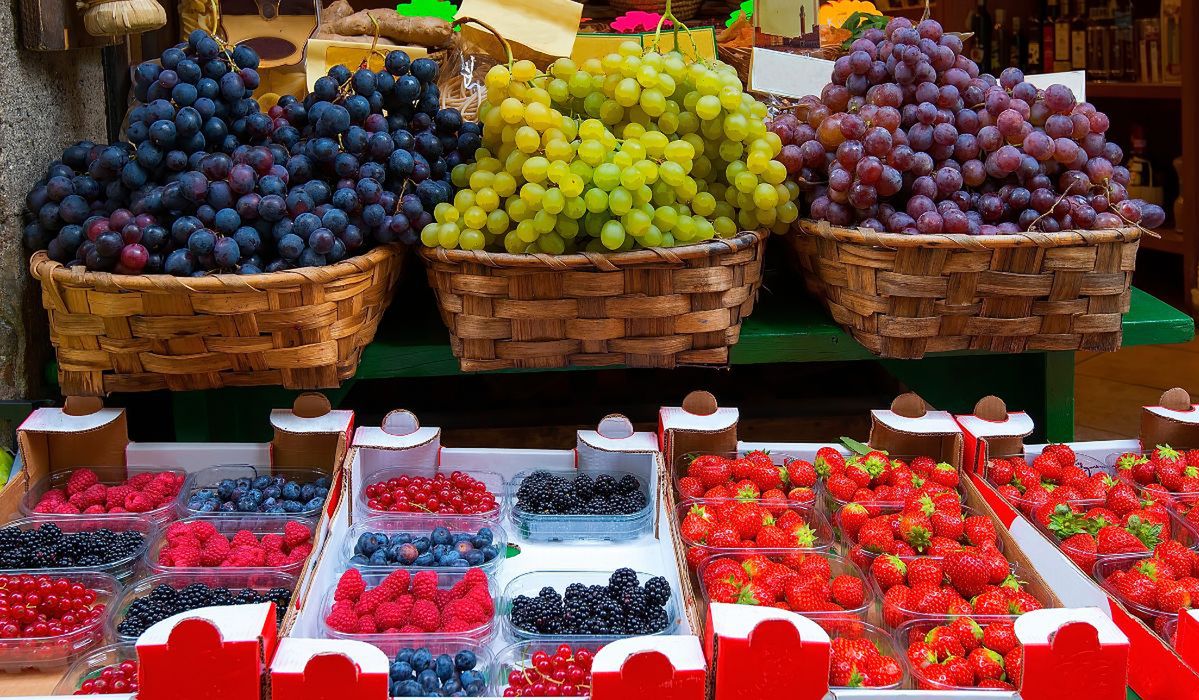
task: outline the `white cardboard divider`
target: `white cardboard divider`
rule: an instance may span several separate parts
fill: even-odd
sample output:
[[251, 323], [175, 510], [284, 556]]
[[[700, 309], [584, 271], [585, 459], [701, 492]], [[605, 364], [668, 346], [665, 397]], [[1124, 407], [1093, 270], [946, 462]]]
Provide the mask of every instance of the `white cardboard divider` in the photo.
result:
[[109, 424], [118, 419], [123, 413], [124, 409], [116, 408], [102, 408], [92, 413], [84, 415], [76, 415], [67, 413], [61, 408], [46, 407], [38, 409], [28, 416], [17, 429], [23, 431], [53, 433], [65, 433], [86, 432]]
[[977, 437], [983, 438], [996, 437], [1018, 437], [1030, 435], [1034, 428], [1034, 423], [1032, 419], [1027, 413], [1019, 412], [1008, 413], [1007, 420], [1001, 421], [988, 420], [972, 415], [957, 416], [957, 420], [966, 431]]
[[1174, 410], [1159, 406], [1146, 406], [1145, 410], [1164, 418], [1175, 421], [1194, 424], [1199, 422], [1199, 404], [1193, 404], [1191, 411], [1182, 411]]
[[1094, 607], [1071, 607], [1067, 608], [1049, 608], [1031, 611], [1017, 618], [1014, 627], [1015, 634], [1022, 644], [1039, 643], [1048, 643], [1052, 635], [1065, 624], [1073, 622], [1085, 622], [1096, 629], [1098, 641], [1102, 645], [1115, 644], [1128, 644], [1128, 638], [1112, 621], [1107, 611]]
[[326, 640], [289, 637], [280, 640], [270, 667], [271, 673], [303, 673], [309, 661], [313, 656], [321, 654], [342, 654], [356, 663], [362, 673], [389, 673], [389, 659], [380, 649], [368, 643], [354, 640]]
[[962, 433], [962, 428], [954, 419], [952, 414], [946, 411], [929, 411], [917, 418], [913, 418], [900, 415], [890, 410], [872, 410], [871, 415], [880, 423], [898, 431], [916, 434], [945, 434]]
[[137, 647], [164, 645], [168, 643], [171, 633], [179, 622], [189, 619], [200, 619], [209, 621], [220, 630], [222, 642], [254, 641], [261, 636], [266, 616], [274, 617], [273, 606], [270, 602], [236, 606], [218, 606], [198, 608], [173, 615], [150, 626], [137, 640]]
[[719, 407], [712, 413], [703, 415], [689, 412], [679, 407], [661, 407], [660, 412], [660, 420], [665, 428], [673, 430], [699, 432], [716, 432], [727, 429], [736, 425], [739, 419], [739, 411], [735, 408]]
[[611, 642], [599, 650], [594, 656], [592, 668], [592, 672], [619, 672], [626, 658], [642, 652], [655, 651], [664, 654], [677, 671], [706, 669], [706, 662], [699, 639], [691, 635], [673, 635], [658, 637], [632, 637]]
[[343, 410], [331, 410], [319, 416], [311, 417], [297, 415], [290, 409], [275, 409], [271, 411], [269, 420], [273, 427], [284, 432], [295, 433], [324, 433], [347, 432], [353, 423], [354, 415], [353, 411]]

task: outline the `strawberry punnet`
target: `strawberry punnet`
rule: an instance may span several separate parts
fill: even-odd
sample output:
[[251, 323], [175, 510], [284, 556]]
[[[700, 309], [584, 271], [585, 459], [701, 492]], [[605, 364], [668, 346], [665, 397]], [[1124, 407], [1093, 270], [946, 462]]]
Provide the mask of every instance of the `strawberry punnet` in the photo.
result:
[[781, 464], [776, 464], [771, 454], [758, 450], [736, 457], [709, 454], [687, 455], [680, 459], [680, 472], [677, 485], [680, 495], [686, 499], [713, 498], [734, 498], [747, 499], [772, 498], [814, 503], [817, 469], [812, 463], [786, 456], [781, 456]]
[[1151, 553], [1137, 557], [1115, 557], [1101, 561], [1095, 567], [1095, 574], [1102, 586], [1124, 604], [1131, 612], [1152, 625], [1159, 635], [1166, 636], [1167, 623], [1176, 618], [1179, 612], [1199, 606], [1199, 553], [1175, 541], [1167, 540], [1158, 544]]
[[891, 457], [881, 451], [875, 450], [862, 455], [852, 455], [846, 459], [834, 451], [817, 454], [816, 470], [830, 508], [835, 509], [850, 502], [904, 503], [915, 495], [955, 491], [960, 479], [957, 469], [950, 464], [940, 463], [928, 457], [916, 457], [908, 461]]
[[880, 554], [890, 554], [906, 559], [922, 556], [943, 557], [948, 553], [969, 546], [997, 546], [998, 539], [994, 524], [988, 519], [963, 506], [956, 492], [940, 492], [928, 493], [921, 490], [911, 496], [902, 504], [876, 503], [848, 503], [842, 506], [838, 514], [838, 525], [850, 546], [849, 557], [860, 566], [868, 567], [873, 559]]
[[1089, 574], [1098, 559], [1106, 557], [1151, 552], [1161, 541], [1170, 539], [1174, 533], [1169, 515], [1159, 518], [1156, 513], [1142, 510], [1131, 511], [1121, 518], [1108, 510], [1097, 508], [1084, 512], [1081, 507], [1071, 504], [1057, 504], [1049, 511], [1049, 506], [1043, 506], [1033, 515], [1036, 522], [1049, 534], [1057, 540], [1064, 553], [1081, 568]]
[[829, 528], [823, 518], [808, 505], [779, 499], [704, 499], [684, 502], [678, 508], [680, 534], [687, 549], [687, 560], [693, 567], [712, 554], [735, 549], [795, 549], [824, 550], [831, 546]]
[[1023, 662], [1022, 647], [1016, 638], [1014, 630], [1014, 618], [997, 618], [961, 616], [910, 621], [900, 626], [896, 634], [917, 688], [921, 690], [978, 689], [1016, 690], [1022, 681]]

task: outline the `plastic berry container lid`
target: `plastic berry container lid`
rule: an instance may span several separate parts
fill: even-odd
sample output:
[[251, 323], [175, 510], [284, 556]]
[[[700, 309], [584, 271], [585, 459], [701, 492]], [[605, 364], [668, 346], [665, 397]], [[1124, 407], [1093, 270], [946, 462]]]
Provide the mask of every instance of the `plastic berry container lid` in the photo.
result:
[[[1105, 466], [1100, 460], [1084, 455], [1076, 455], [1075, 465], [1087, 472], [1088, 476], [1103, 472], [1112, 472], [1111, 468]], [[992, 459], [1002, 459], [1025, 458], [1024, 453], [992, 456], [988, 461], [984, 470], [984, 480], [998, 491], [999, 485], [994, 482], [991, 475]], [[1003, 497], [1024, 514], [1030, 514], [1036, 505], [1031, 499], [1006, 496]], [[1078, 498], [1076, 499], [1066, 499], [1067, 503], [1077, 505], [1086, 509], [1104, 504], [1106, 498]]]
[[[603, 469], [592, 470], [550, 469], [537, 469], [519, 472], [508, 485], [508, 498], [511, 503], [508, 518], [513, 533], [525, 540], [534, 542], [609, 541], [625, 541], [639, 538], [651, 530], [655, 506], [655, 493], [645, 480], [627, 471]], [[641, 492], [646, 498], [646, 505], [636, 513], [605, 515], [571, 514], [545, 514], [531, 513], [521, 509], [516, 495], [522, 482], [536, 471], [570, 479], [581, 473], [585, 473], [594, 477], [603, 474], [609, 475], [618, 481], [628, 474], [637, 479]]]
[[223, 480], [236, 480], [240, 478], [254, 479], [262, 476], [281, 477], [289, 481], [295, 481], [302, 487], [323, 479], [331, 483], [323, 488], [331, 488], [332, 476], [326, 471], [314, 468], [261, 465], [218, 465], [192, 473], [180, 494], [179, 512], [187, 516], [233, 516], [242, 515], [293, 518], [318, 518], [327, 498], [322, 498], [321, 506], [309, 507], [307, 501], [301, 501], [301, 509], [295, 512], [282, 512], [278, 513], [258, 511], [207, 511], [191, 507], [189, 503], [192, 497], [202, 490], [210, 489], [215, 491]]
[[[682, 489], [680, 485], [680, 480], [689, 475], [689, 468], [692, 461], [701, 456], [715, 456], [730, 460], [735, 460], [748, 454], [749, 450], [732, 451], [699, 451], [677, 455], [672, 466], [673, 484], [676, 494], [682, 494]], [[788, 462], [798, 458], [792, 454], [780, 452], [767, 452], [768, 455], [776, 466], [783, 466]]]
[[[336, 584], [327, 591], [322, 605], [320, 625], [322, 637], [332, 639], [350, 639], [362, 641], [378, 646], [395, 641], [401, 646], [419, 647], [435, 639], [459, 638], [473, 640], [481, 644], [485, 644], [490, 641], [496, 629], [494, 613], [488, 621], [470, 630], [451, 632], [423, 632], [419, 634], [380, 633], [346, 633], [331, 628], [326, 622], [328, 615], [332, 612], [336, 590]], [[442, 570], [436, 571], [438, 589], [448, 589], [465, 577], [466, 569]], [[362, 576], [368, 591], [376, 587], [386, 578], [390, 571], [371, 571], [361, 570]], [[488, 590], [497, 611], [499, 603], [494, 579], [488, 575]]]
[[[35, 509], [43, 497], [52, 490], [65, 490], [68, 482], [77, 468], [52, 473], [31, 484], [20, 503], [20, 510], [23, 516], [48, 515], [63, 519], [74, 518], [100, 518], [124, 515], [132, 515], [139, 518], [147, 518], [156, 523], [163, 523], [173, 519], [177, 515], [178, 503], [177, 495], [158, 507], [145, 512], [70, 514], [48, 513], [37, 513]], [[139, 474], [152, 474], [169, 473], [174, 475], [180, 480], [180, 492], [187, 475], [183, 470], [154, 467], [118, 466], [104, 466], [102, 467], [87, 467], [99, 477], [99, 483], [107, 487], [122, 485], [129, 479]]]
[[892, 635], [894, 646], [898, 651], [900, 660], [913, 684], [922, 683], [935, 690], [964, 690], [986, 692], [998, 692], [1012, 694], [1011, 690], [981, 688], [941, 683], [928, 678], [922, 669], [913, 666], [907, 656], [907, 650], [912, 642], [922, 641], [929, 631], [936, 627], [950, 624], [955, 618], [968, 617], [985, 630], [988, 625], [997, 622], [1015, 623], [1019, 616], [951, 615], [924, 615], [923, 617], [909, 620], [897, 626]]
[[[363, 574], [380, 573], [386, 574], [395, 569], [449, 571], [463, 571], [469, 568], [479, 568], [492, 577], [507, 556], [508, 536], [496, 520], [487, 518], [446, 517], [431, 515], [421, 517], [399, 514], [389, 514], [369, 517], [351, 528], [346, 535], [343, 553], [343, 562], [347, 568], [352, 566], [359, 569]], [[414, 564], [389, 563], [385, 564], [356, 563], [352, 561], [359, 538], [366, 533], [383, 533], [389, 536], [402, 533], [428, 537], [433, 528], [445, 527], [452, 534], [465, 533], [473, 535], [483, 528], [489, 528], [492, 532], [492, 543], [498, 551], [493, 559], [472, 567], [455, 567], [438, 565], [418, 566]]]
[[75, 695], [85, 681], [97, 678], [103, 669], [127, 661], [137, 661], [135, 645], [131, 643], [119, 643], [96, 648], [79, 657], [66, 672], [54, 688], [51, 695]]
[[[740, 562], [754, 556], [764, 556], [771, 561], [779, 564], [799, 566], [799, 559], [815, 556], [828, 560], [831, 572], [830, 579], [842, 575], [854, 576], [862, 581], [864, 596], [863, 604], [854, 608], [824, 611], [804, 611], [798, 612], [830, 630], [838, 629], [846, 623], [853, 623], [866, 621], [876, 601], [876, 593], [862, 570], [852, 562], [840, 556], [828, 552], [797, 550], [744, 549], [734, 552], [727, 552], [708, 558], [699, 565], [696, 576], [705, 602], [705, 607], [710, 606], [713, 601], [705, 578], [705, 572], [719, 560], [730, 559]], [[752, 605], [755, 603], [742, 603]]]
[[[897, 662], [901, 672], [901, 678], [894, 683], [883, 685], [863, 685], [856, 689], [877, 691], [882, 690], [893, 690], [908, 687], [911, 674], [905, 659], [906, 655], [889, 632], [872, 624], [860, 622], [850, 622], [838, 625], [826, 623], [809, 613], [801, 613], [813, 619], [824, 627], [831, 640], [840, 639], [864, 639], [870, 642], [882, 656], [889, 657]], [[849, 686], [833, 685], [830, 677], [830, 687], [836, 688]]]
[[112, 606], [109, 621], [113, 640], [124, 643], [133, 643], [138, 638], [120, 633], [119, 626], [124, 619], [129, 606], [136, 600], [152, 592], [157, 586], [165, 584], [177, 590], [199, 583], [214, 588], [228, 588], [232, 590], [249, 588], [262, 593], [273, 588], [283, 588], [294, 591], [297, 580], [295, 576], [274, 570], [235, 570], [207, 569], [174, 571], [151, 575], [141, 579], [125, 589], [116, 604]]
[[[574, 653], [584, 648], [594, 657], [595, 653], [608, 642], [602, 640], [567, 642], [560, 640], [541, 640], [537, 641], [521, 641], [507, 646], [496, 653], [494, 664], [495, 674], [492, 680], [492, 690], [501, 697], [509, 686], [509, 675], [514, 672], [523, 672], [533, 667], [532, 658], [535, 653], [540, 652], [553, 656], [563, 644], [569, 645]], [[581, 692], [576, 695], [583, 696], [590, 695], [589, 688], [587, 692]]]
[[0, 639], [0, 670], [15, 672], [31, 669], [46, 670], [66, 666], [86, 650], [103, 641], [105, 637], [108, 611], [121, 590], [116, 578], [106, 573], [80, 571], [75, 569], [47, 569], [43, 570], [20, 570], [0, 572], [1, 577], [25, 576], [61, 578], [82, 585], [96, 593], [94, 606], [105, 606], [98, 616], [76, 630], [61, 635], [38, 637], [16, 637]]
[[[462, 469], [446, 469], [410, 467], [391, 467], [382, 469], [363, 477], [361, 485], [357, 489], [356, 498], [369, 517], [377, 515], [384, 515], [392, 517], [424, 517], [432, 515], [449, 518], [487, 518], [498, 519], [506, 504], [507, 492], [505, 478], [496, 472]], [[481, 482], [496, 499], [496, 506], [487, 512], [463, 514], [455, 513], [433, 512], [426, 509], [422, 511], [392, 511], [373, 508], [368, 505], [370, 499], [366, 495], [367, 489], [380, 483], [402, 477], [431, 479], [439, 474], [451, 475], [456, 472], [461, 473]]]
[[[862, 502], [858, 504], [867, 508], [871, 518], [879, 516], [901, 513], [905, 506], [891, 502]], [[843, 539], [844, 544], [850, 547], [858, 543], [856, 536], [851, 536], [846, 532], [842, 522], [842, 515], [839, 510], [834, 516], [835, 530], [836, 536]], [[942, 560], [941, 556], [925, 554], [917, 554], [915, 555], [899, 555], [900, 559], [906, 561], [924, 557]], [[961, 506], [963, 518], [985, 515], [977, 510], [967, 506]], [[997, 537], [994, 546], [1001, 552], [1005, 551], [1004, 539]], [[879, 554], [865, 549], [862, 554], [871, 562]]]
[[[828, 521], [812, 503], [788, 501], [759, 501], [746, 501], [758, 504], [771, 510], [777, 520], [780, 514], [786, 510], [796, 511], [814, 532], [814, 539], [811, 547], [789, 547], [785, 549], [799, 551], [831, 551], [834, 547], [834, 532]], [[724, 553], [760, 551], [767, 548], [735, 547], [716, 547], [701, 543], [683, 535], [680, 528], [679, 538], [686, 550], [697, 549], [703, 552], [704, 558]], [[741, 502], [737, 499], [695, 499], [676, 504], [676, 525], [680, 526], [690, 510], [697, 507], [709, 507]]]
[[[385, 637], [379, 634], [380, 639], [372, 639], [371, 643], [386, 654], [390, 662], [394, 662], [397, 654], [405, 648], [416, 650], [423, 648], [428, 650], [434, 658], [442, 654], [453, 656], [459, 651], [469, 651], [475, 654], [476, 662], [474, 669], [482, 675], [484, 690], [480, 697], [489, 697], [493, 688], [493, 681], [496, 671], [496, 660], [487, 643], [467, 637], [451, 636], [431, 636], [427, 638], [396, 636]], [[394, 685], [396, 681], [391, 679], [388, 685]]]
[[[537, 570], [516, 576], [505, 586], [501, 602], [497, 608], [502, 614], [502, 624], [506, 638], [517, 641], [532, 640], [574, 641], [601, 645], [607, 642], [636, 635], [596, 635], [542, 634], [518, 627], [511, 622], [510, 613], [514, 599], [520, 595], [535, 597], [543, 587], [552, 587], [561, 595], [572, 582], [587, 585], [607, 585], [613, 572], [593, 570], [570, 571], [562, 570]], [[671, 584], [671, 596], [665, 606], [667, 624], [665, 628], [647, 636], [662, 636], [674, 634], [678, 627], [680, 615], [677, 599], [681, 593], [677, 585]], [[643, 586], [649, 579], [658, 575], [637, 571], [638, 582]]]
[[[306, 528], [315, 540], [316, 523], [313, 519], [299, 518], [284, 518], [268, 514], [246, 514], [239, 516], [206, 516], [189, 518], [178, 521], [182, 525], [201, 521], [211, 523], [219, 533], [229, 539], [242, 530], [250, 531], [259, 541], [266, 535], [283, 535], [287, 523], [296, 522]], [[298, 575], [307, 559], [291, 563], [272, 566], [266, 565], [259, 567], [240, 567], [210, 566], [182, 567], [163, 565], [160, 560], [161, 552], [167, 544], [167, 531], [173, 524], [160, 529], [154, 536], [147, 549], [146, 563], [153, 573], [204, 571], [251, 571], [266, 570], [277, 571], [293, 575]]]
[[1111, 577], [1119, 571], [1125, 571], [1152, 557], [1152, 553], [1142, 553], [1129, 555], [1111, 556], [1100, 559], [1094, 565], [1092, 575], [1108, 595], [1120, 602], [1128, 611], [1145, 622], [1161, 637], [1167, 638], [1166, 625], [1172, 621], [1177, 625], [1178, 612], [1171, 613], [1144, 605], [1128, 599], [1111, 581]]
[[54, 524], [66, 534], [106, 529], [116, 532], [133, 531], [141, 533], [144, 541], [129, 555], [103, 564], [71, 567], [50, 567], [57, 571], [98, 572], [108, 574], [121, 583], [127, 583], [134, 575], [147, 550], [150, 541], [157, 530], [157, 526], [148, 519], [126, 514], [111, 514], [98, 517], [90, 516], [72, 516], [65, 518], [57, 516], [37, 515], [15, 520], [0, 526], [0, 531], [10, 528], [31, 529], [38, 529], [48, 524]]

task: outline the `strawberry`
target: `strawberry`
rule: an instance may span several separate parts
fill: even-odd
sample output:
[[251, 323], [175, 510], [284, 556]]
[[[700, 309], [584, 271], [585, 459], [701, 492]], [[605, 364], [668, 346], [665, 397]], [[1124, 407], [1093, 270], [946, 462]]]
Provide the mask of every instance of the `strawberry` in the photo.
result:
[[826, 482], [826, 488], [831, 495], [836, 499], [840, 501], [848, 501], [853, 500], [854, 493], [858, 490], [858, 483], [844, 474], [840, 473], [829, 476]]
[[879, 586], [884, 592], [894, 586], [905, 583], [907, 567], [904, 561], [893, 555], [885, 554], [876, 558], [871, 564], [871, 572]]
[[791, 541], [783, 530], [773, 525], [760, 528], [756, 536], [755, 545], [762, 548], [779, 549], [794, 546]]
[[1016, 647], [1004, 655], [1004, 665], [1006, 674], [1011, 684], [1018, 688], [1022, 684], [1023, 672], [1023, 650], [1021, 646]]
[[807, 549], [813, 547], [817, 539], [815, 531], [806, 523], [802, 523], [791, 527], [786, 533], [788, 543], [786, 547], [795, 547]]
[[688, 476], [697, 478], [706, 489], [729, 481], [732, 475], [732, 471], [729, 459], [716, 455], [701, 455], [693, 460], [688, 467]]
[[815, 491], [810, 487], [797, 487], [787, 491], [787, 500], [800, 503], [810, 504], [815, 502]]
[[922, 641], [915, 641], [910, 644], [907, 650], [906, 657], [912, 667], [917, 670], [924, 669], [931, 665], [938, 663], [937, 655], [932, 646]]
[[756, 483], [748, 479], [743, 479], [734, 483], [731, 488], [733, 497], [742, 500], [749, 500], [758, 499], [761, 495], [761, 490]]
[[1157, 593], [1155, 581], [1147, 576], [1134, 570], [1123, 572], [1118, 572], [1112, 575], [1107, 581], [1125, 601], [1153, 609], [1157, 606]]
[[1018, 641], [1015, 635], [1013, 622], [996, 621], [991, 623], [983, 630], [982, 645], [1002, 655], [1006, 655], [1018, 646]]
[[785, 466], [787, 474], [787, 480], [791, 487], [805, 487], [809, 488], [814, 487], [818, 477], [817, 472], [813, 464], [804, 460], [793, 459], [786, 462]]
[[984, 636], [984, 629], [979, 624], [969, 617], [957, 617], [948, 626], [956, 635], [966, 651], [969, 652], [979, 647]]
[[904, 622], [909, 617], [905, 611], [910, 609], [910, 602], [912, 591], [907, 585], [900, 584], [885, 590], [883, 598], [883, 613], [884, 623], [891, 627], [896, 627]]
[[966, 518], [963, 526], [966, 537], [970, 543], [976, 546], [982, 546], [988, 544], [993, 544], [997, 539], [997, 534], [994, 523], [989, 517], [981, 516], [971, 516]]
[[1116, 514], [1121, 516], [1140, 507], [1140, 500], [1135, 490], [1131, 485], [1121, 482], [1115, 482], [1107, 493], [1105, 506]]
[[867, 550], [879, 553], [889, 551], [891, 544], [894, 540], [894, 536], [891, 527], [885, 519], [873, 519], [860, 526], [857, 535], [858, 543]]
[[1062, 540], [1060, 546], [1069, 558], [1087, 572], [1091, 570], [1097, 558], [1098, 547], [1095, 538], [1086, 533], [1079, 533]]
[[1032, 469], [1039, 473], [1039, 480], [1056, 483], [1060, 477], [1064, 466], [1055, 455], [1044, 452], [1034, 458], [1032, 464], [1030, 465]]
[[865, 590], [863, 582], [859, 577], [843, 574], [831, 579], [831, 596], [834, 602], [846, 609], [855, 609], [865, 604]]
[[1170, 613], [1175, 613], [1192, 607], [1192, 598], [1188, 589], [1181, 583], [1177, 581], [1165, 580], [1158, 582], [1158, 587], [1156, 592], [1157, 600], [1157, 609]]
[[974, 685], [974, 670], [969, 662], [966, 658], [954, 656], [946, 660], [942, 665], [948, 674], [951, 685], [955, 686], [970, 687]]
[[1154, 549], [1154, 556], [1167, 562], [1175, 572], [1177, 576], [1183, 577], [1191, 575], [1199, 563], [1199, 556], [1195, 552], [1176, 540], [1163, 540]]
[[967, 659], [973, 670], [976, 681], [989, 680], [1001, 680], [1004, 675], [1003, 656], [995, 651], [984, 647], [979, 647], [969, 652]]
[[952, 488], [957, 486], [959, 482], [959, 474], [957, 469], [951, 465], [946, 463], [938, 463], [935, 467], [929, 474], [928, 479], [935, 483]]
[[907, 577], [909, 584], [913, 586], [922, 585], [939, 586], [943, 578], [943, 570], [938, 559], [919, 557], [906, 564], [907, 568]]
[[760, 491], [764, 492], [773, 489], [777, 489], [782, 486], [786, 473], [785, 469], [776, 466], [767, 459], [767, 464], [761, 464], [755, 463], [749, 474], [748, 478], [756, 484]]
[[932, 647], [938, 658], [943, 661], [953, 657], [964, 657], [966, 652], [956, 632], [948, 626], [939, 626], [933, 628], [925, 635], [924, 642]]
[[729, 515], [728, 522], [736, 531], [742, 539], [753, 539], [762, 528], [769, 514], [762, 506], [754, 502], [743, 502], [737, 504]]
[[932, 535], [950, 540], [957, 541], [963, 537], [965, 532], [965, 520], [960, 514], [935, 511], [929, 518], [932, 529]]
[[835, 472], [839, 471], [845, 467], [845, 458], [836, 448], [830, 447], [822, 447], [817, 451], [813, 465], [818, 475], [822, 477], [826, 477]]
[[1005, 486], [1010, 484], [1014, 474], [1014, 466], [1010, 460], [997, 458], [990, 461], [987, 470], [987, 477], [991, 482], [997, 486]]
[[710, 547], [717, 548], [735, 548], [741, 545], [741, 540], [736, 531], [729, 527], [719, 527], [712, 530], [709, 534], [707, 539], [707, 543]]
[[849, 503], [841, 508], [838, 517], [839, 524], [843, 531], [850, 540], [855, 540], [862, 525], [871, 517], [866, 507], [858, 503]]
[[1125, 527], [1112, 525], [1101, 527], [1096, 535], [1098, 552], [1102, 554], [1114, 554], [1143, 552], [1148, 551], [1157, 544], [1161, 531], [1161, 526], [1147, 523], [1134, 516]]
[[917, 688], [924, 690], [944, 690], [948, 688], [952, 688], [954, 684], [945, 666], [941, 665], [936, 665], [926, 668], [917, 678]]
[[685, 498], [699, 498], [703, 496], [705, 488], [702, 481], [693, 476], [686, 476], [679, 479], [678, 487], [681, 495]]
[[707, 509], [702, 505], [695, 504], [690, 508], [680, 524], [680, 533], [685, 541], [692, 542], [704, 543], [713, 528], [713, 520]]
[[989, 571], [987, 563], [979, 550], [974, 548], [966, 548], [960, 551], [948, 553], [943, 560], [943, 570], [951, 585], [964, 596], [971, 597], [978, 595], [986, 588], [989, 580]]
[[905, 514], [900, 517], [897, 528], [897, 534], [917, 551], [923, 551], [928, 547], [932, 532], [932, 522], [925, 516]]

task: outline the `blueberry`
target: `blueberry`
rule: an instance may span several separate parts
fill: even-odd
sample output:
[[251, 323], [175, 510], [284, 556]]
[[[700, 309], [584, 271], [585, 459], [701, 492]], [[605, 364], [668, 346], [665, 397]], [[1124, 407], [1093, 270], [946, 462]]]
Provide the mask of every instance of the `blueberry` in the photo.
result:
[[365, 556], [361, 554], [356, 554], [349, 560], [349, 564], [353, 566], [361, 566], [369, 564], [369, 559]]
[[[455, 668], [460, 671], [469, 671], [475, 668], [477, 661], [475, 653], [469, 650], [461, 650], [454, 657]], [[464, 673], [462, 679], [465, 684], [470, 684]]]
[[404, 565], [409, 565], [418, 559], [421, 554], [413, 544], [408, 543], [399, 546], [396, 558], [397, 562]]
[[323, 499], [327, 496], [328, 492], [328, 488], [322, 487], [315, 487], [314, 492], [314, 498]]
[[378, 549], [386, 548], [389, 544], [389, 540], [388, 536], [384, 533], [373, 533], [373, 536], [376, 547]]
[[248, 497], [243, 497], [236, 502], [236, 509], [240, 512], [256, 512], [258, 508], [259, 503]]
[[300, 490], [300, 496], [298, 500], [305, 501], [311, 500], [315, 495], [315, 487], [311, 484], [304, 484]]
[[476, 540], [483, 542], [483, 546], [490, 544], [494, 541], [494, 533], [490, 528], [484, 527], [479, 530], [476, 536]]
[[462, 542], [458, 542], [454, 547], [454, 551], [461, 555], [465, 556], [469, 552], [474, 551], [473, 545], [468, 541], [464, 541]]
[[389, 563], [386, 550], [381, 549], [376, 551], [370, 556], [369, 561], [370, 565], [381, 566]]
[[227, 501], [219, 505], [218, 511], [224, 513], [229, 513], [236, 512], [236, 508], [235, 504], [231, 501]]
[[450, 544], [457, 545], [462, 542], [471, 542], [472, 536], [468, 533], [454, 533], [451, 540]]
[[249, 489], [249, 485], [238, 485], [230, 496], [230, 500], [238, 500], [244, 497]]
[[270, 498], [279, 499], [281, 496], [281, 490], [278, 486], [272, 485], [266, 488], [262, 491], [264, 498]]
[[442, 544], [447, 545], [451, 543], [452, 539], [449, 530], [444, 527], [435, 527], [431, 534], [431, 539], [434, 544]]
[[498, 549], [494, 546], [488, 546], [479, 550], [483, 557], [484, 561], [490, 561], [498, 556]]
[[454, 663], [452, 658], [447, 654], [441, 654], [435, 660], [433, 668], [440, 680], [445, 681], [453, 677], [454, 669]]
[[244, 477], [236, 479], [235, 483], [237, 487], [244, 488], [249, 488], [251, 484], [251, 479]]
[[196, 491], [194, 495], [206, 500], [216, 498], [217, 496], [216, 492], [213, 489], [205, 488]]
[[472, 550], [464, 555], [464, 560], [468, 566], [478, 566], [488, 561], [485, 557], [481, 550]]
[[389, 540], [389, 544], [392, 546], [407, 544], [412, 541], [412, 536], [408, 533], [398, 533], [392, 535]]
[[328, 489], [331, 485], [331, 480], [327, 477], [323, 476], [316, 479], [313, 483], [314, 487]]
[[443, 696], [451, 696], [455, 693], [461, 692], [464, 688], [458, 679], [448, 678], [443, 684], [441, 690]]
[[427, 567], [432, 566], [434, 562], [434, 555], [429, 552], [420, 554], [414, 561], [413, 566]]
[[262, 475], [253, 479], [251, 483], [251, 487], [257, 489], [263, 489], [272, 484], [272, 478], [268, 475]]
[[406, 680], [412, 677], [413, 673], [411, 665], [406, 661], [401, 661], [397, 660], [390, 665], [389, 672], [389, 676], [392, 681], [401, 681]]
[[235, 482], [230, 479], [224, 479], [219, 482], [216, 492], [220, 498], [229, 498], [236, 486]]
[[475, 680], [475, 681], [467, 685], [465, 689], [467, 696], [474, 697], [480, 697], [484, 695], [486, 687], [482, 680]]
[[430, 542], [428, 537], [418, 537], [413, 539], [412, 543], [421, 554], [425, 553], [429, 551], [430, 547]]
[[443, 544], [435, 544], [431, 549], [432, 554], [439, 559], [445, 556], [450, 550], [448, 546]]
[[423, 647], [414, 650], [410, 662], [415, 672], [419, 672], [428, 668], [432, 662], [433, 658], [428, 649]]
[[208, 500], [196, 495], [189, 498], [188, 503], [188, 508], [192, 510], [199, 510]]
[[354, 552], [368, 556], [372, 555], [378, 547], [373, 533], [364, 533], [359, 537]]
[[282, 476], [275, 476], [271, 478], [271, 485], [277, 487], [281, 489], [287, 482], [286, 478]]
[[293, 481], [288, 481], [281, 489], [281, 494], [284, 499], [289, 500], [298, 500], [301, 494], [301, 490], [299, 485]]
[[299, 501], [291, 500], [285, 500], [282, 505], [285, 513], [299, 513], [303, 511], [303, 506]]
[[398, 688], [393, 694], [397, 697], [420, 697], [425, 695], [425, 691], [420, 684], [415, 680], [405, 680], [398, 684]]
[[212, 512], [216, 511], [219, 506], [216, 502], [210, 500], [206, 500], [201, 503], [198, 508], [193, 509], [199, 512]]
[[438, 689], [441, 684], [440, 680], [436, 672], [432, 668], [427, 668], [418, 673], [417, 680], [421, 687], [427, 691], [433, 691]]
[[265, 512], [276, 512], [272, 509], [282, 510], [282, 506], [276, 497], [266, 497], [260, 505], [260, 509]]
[[287, 512], [282, 505], [276, 502], [270, 505], [265, 506], [265, 512], [275, 514], [283, 514]]
[[[415, 650], [407, 647], [400, 650], [396, 655], [396, 661], [399, 662], [410, 663]], [[409, 669], [411, 672], [411, 667]]]
[[304, 510], [311, 511], [315, 511], [319, 510], [322, 506], [324, 501], [323, 498], [314, 498], [304, 504]]

